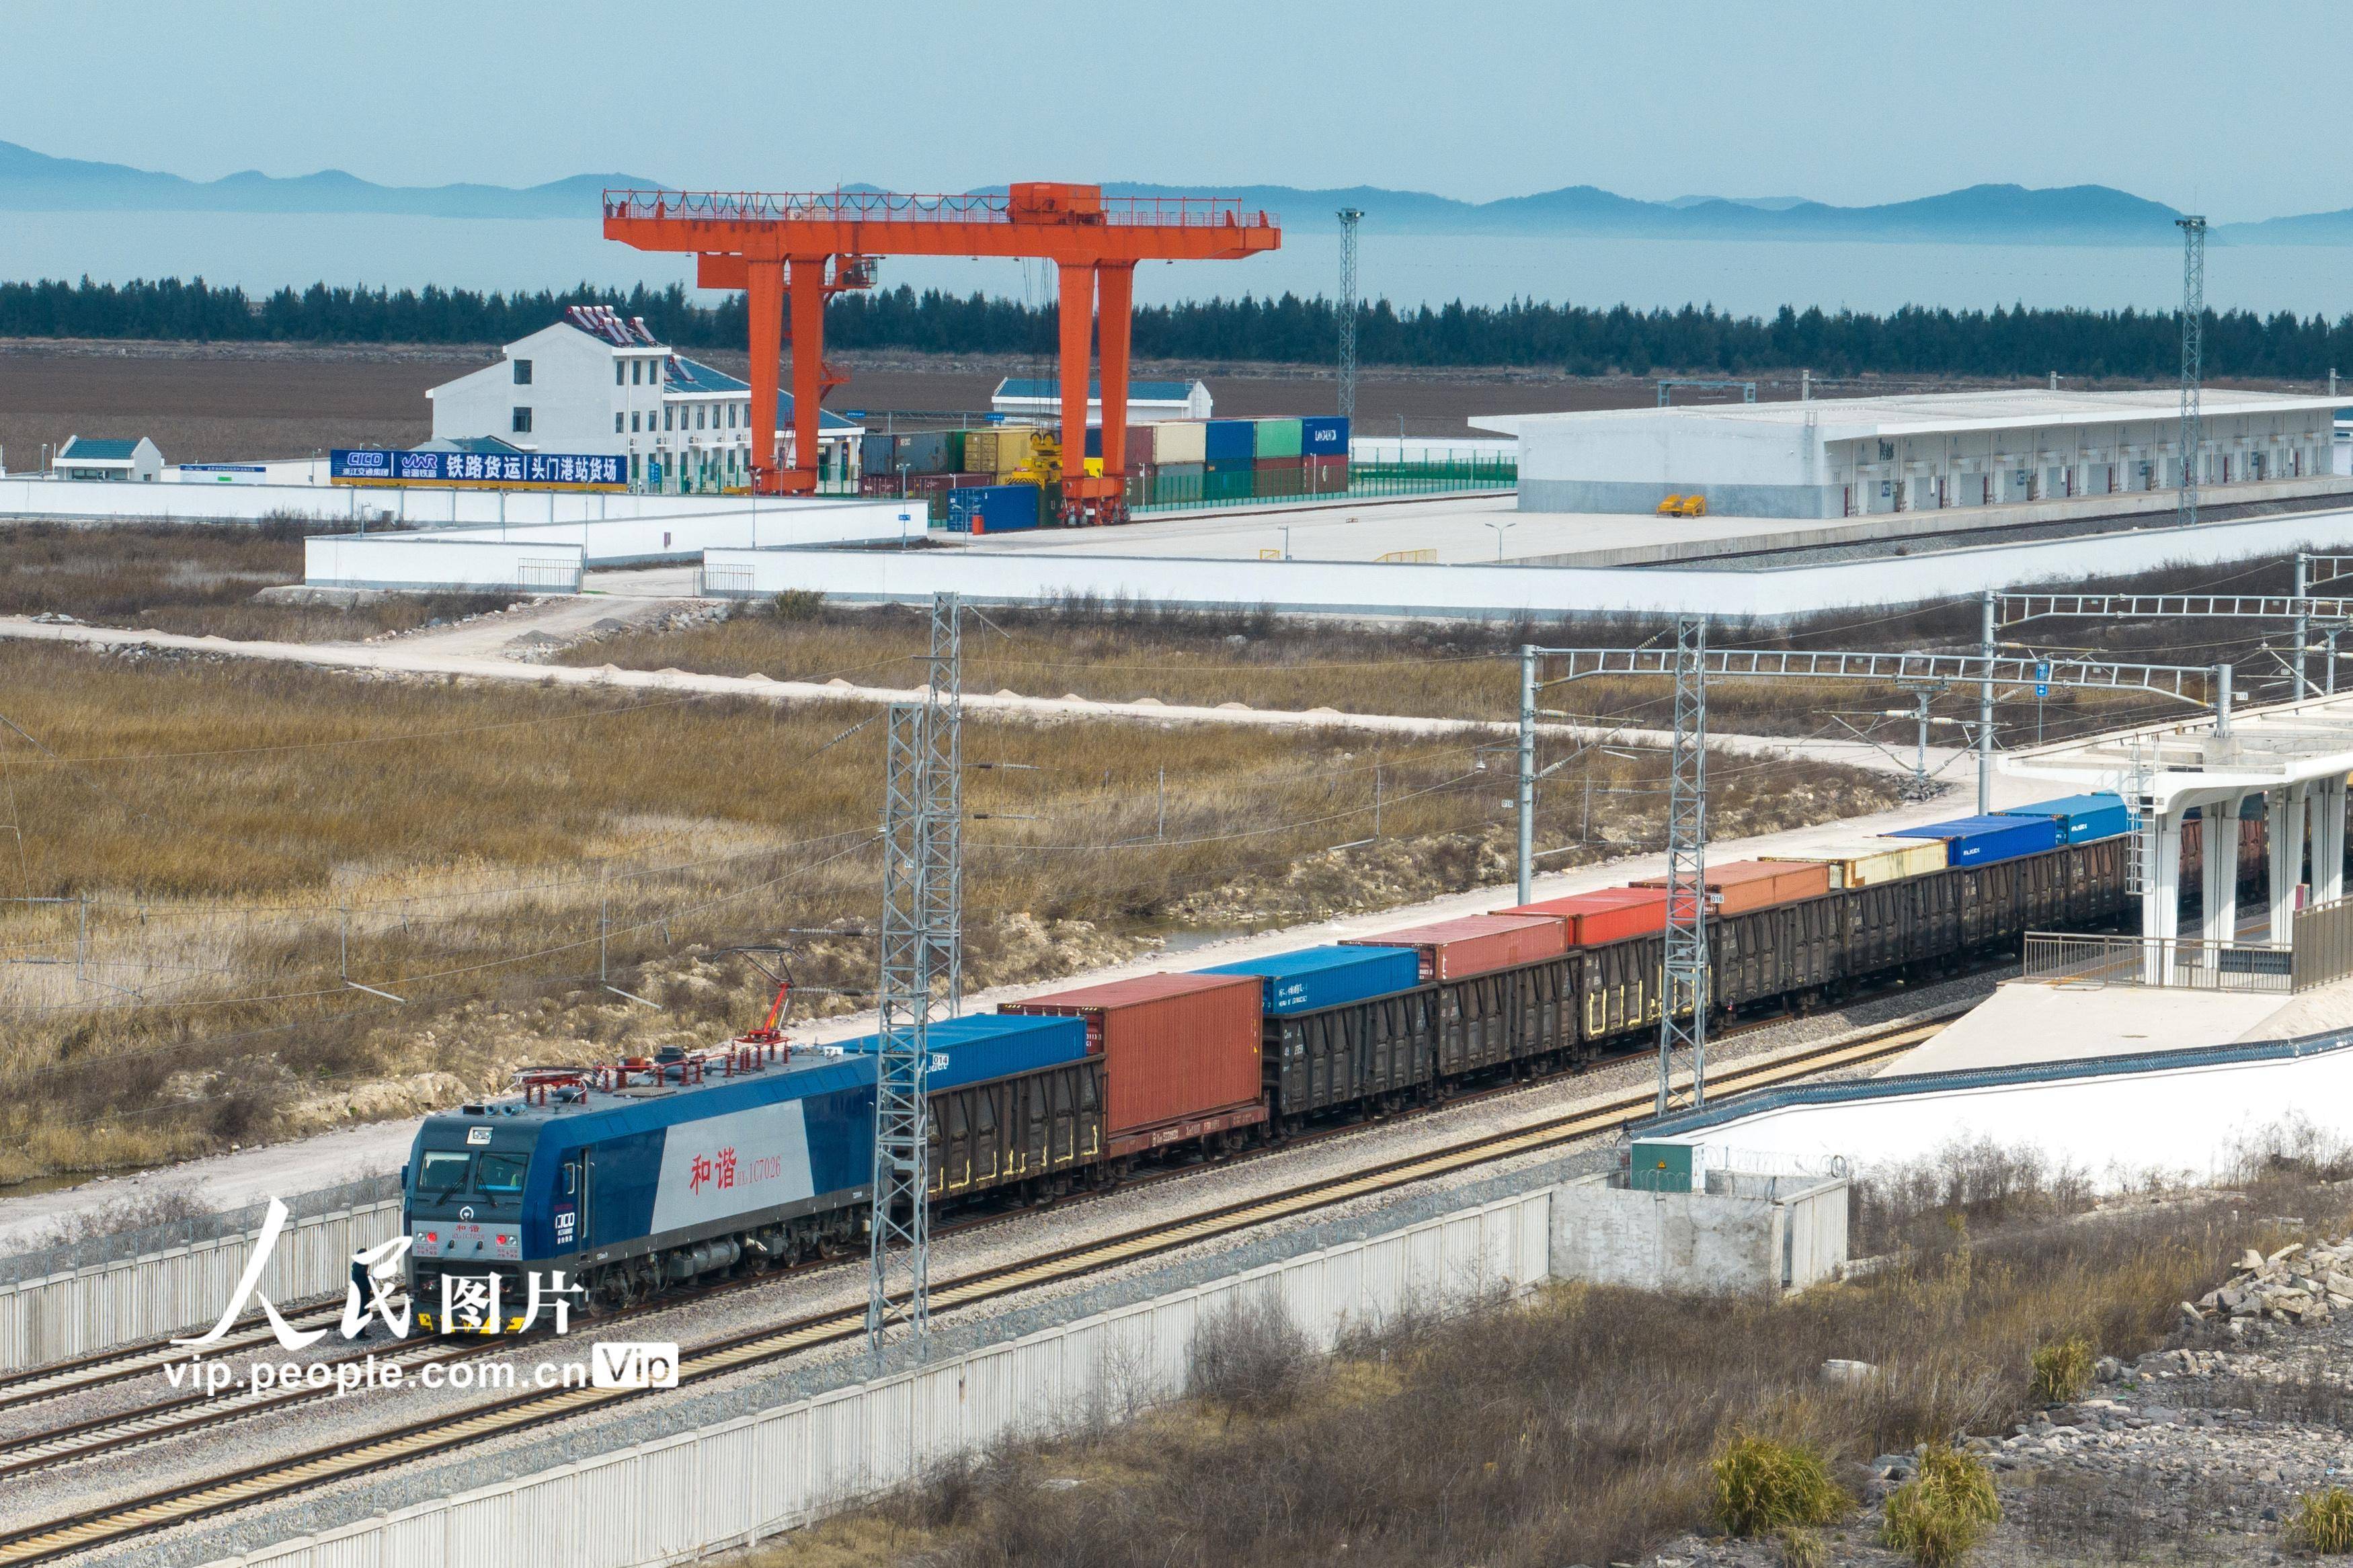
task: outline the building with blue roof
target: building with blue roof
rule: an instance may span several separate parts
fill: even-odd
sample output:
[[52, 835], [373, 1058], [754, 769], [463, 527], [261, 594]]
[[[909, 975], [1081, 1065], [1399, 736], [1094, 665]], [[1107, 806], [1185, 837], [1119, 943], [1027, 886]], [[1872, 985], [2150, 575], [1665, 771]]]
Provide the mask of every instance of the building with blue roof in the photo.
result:
[[[1127, 423], [1134, 426], [1170, 420], [1206, 419], [1211, 416], [1212, 398], [1203, 382], [1130, 381]], [[1060, 383], [1052, 378], [1003, 378], [992, 395], [992, 411], [1008, 418], [1057, 424], [1060, 418]], [[1102, 422], [1100, 379], [1090, 381], [1088, 425], [1099, 426]]]
[[160, 478], [164, 464], [160, 451], [151, 438], [96, 438], [71, 436], [57, 452], [47, 469], [52, 477], [74, 479], [153, 482]]
[[[716, 493], [744, 489], [751, 479], [749, 384], [677, 352], [656, 337], [639, 317], [623, 318], [606, 306], [574, 306], [561, 321], [503, 346], [497, 362], [427, 392], [432, 405], [432, 446], [496, 441], [511, 450], [627, 456], [631, 489], [652, 493]], [[821, 470], [832, 479], [852, 480], [862, 425], [830, 411], [823, 411], [818, 434]], [[790, 466], [795, 426], [792, 397], [778, 395], [776, 466]]]

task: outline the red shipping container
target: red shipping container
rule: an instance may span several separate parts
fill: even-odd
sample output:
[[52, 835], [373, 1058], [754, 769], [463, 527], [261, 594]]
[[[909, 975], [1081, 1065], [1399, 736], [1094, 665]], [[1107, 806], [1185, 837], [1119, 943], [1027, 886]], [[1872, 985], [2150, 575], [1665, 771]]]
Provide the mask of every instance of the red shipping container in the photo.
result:
[[[1713, 908], [1727, 915], [1829, 893], [1831, 869], [1822, 864], [1747, 860], [1706, 867], [1705, 879]], [[1667, 886], [1667, 878], [1641, 879], [1633, 886], [1662, 889]]]
[[1004, 1005], [1001, 1013], [1082, 1017], [1087, 1024], [1089, 1049], [1104, 1057], [1110, 1154], [1126, 1154], [1265, 1121], [1261, 1060], [1263, 982], [1257, 976], [1164, 973], [1099, 984]]
[[1349, 460], [1345, 457], [1331, 458], [1317, 458], [1310, 457], [1303, 459], [1304, 485], [1308, 493], [1343, 493], [1349, 488]]
[[1562, 921], [1541, 915], [1504, 915], [1488, 914], [1443, 921], [1373, 936], [1344, 940], [1344, 945], [1412, 947], [1420, 953], [1420, 979], [1424, 982], [1453, 980], [1556, 957], [1565, 951], [1567, 932]]
[[1604, 889], [1495, 911], [1508, 915], [1543, 915], [1563, 922], [1568, 947], [1592, 946], [1664, 931], [1668, 894], [1662, 889], [1645, 888]]

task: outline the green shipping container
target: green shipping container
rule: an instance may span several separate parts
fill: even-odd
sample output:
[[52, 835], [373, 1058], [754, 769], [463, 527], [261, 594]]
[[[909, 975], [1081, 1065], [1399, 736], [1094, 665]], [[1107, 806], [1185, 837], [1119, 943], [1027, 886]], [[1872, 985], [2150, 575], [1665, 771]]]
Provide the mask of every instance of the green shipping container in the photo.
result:
[[1202, 500], [1206, 502], [1216, 502], [1248, 500], [1253, 497], [1254, 472], [1248, 465], [1231, 470], [1204, 473]]
[[1302, 456], [1303, 426], [1300, 418], [1261, 419], [1255, 422], [1255, 442], [1254, 454], [1257, 458], [1298, 458]]
[[947, 458], [946, 471], [954, 473], [968, 471], [965, 461], [966, 431], [959, 430], [944, 432]]

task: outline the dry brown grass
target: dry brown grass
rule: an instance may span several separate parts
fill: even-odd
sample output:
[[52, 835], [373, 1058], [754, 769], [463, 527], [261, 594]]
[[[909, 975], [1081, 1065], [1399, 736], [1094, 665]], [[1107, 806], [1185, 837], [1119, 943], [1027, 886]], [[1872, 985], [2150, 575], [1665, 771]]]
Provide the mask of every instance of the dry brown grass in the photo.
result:
[[[967, 689], [1124, 701], [1150, 697], [1166, 702], [1305, 710], [1315, 707], [1463, 720], [1510, 721], [1517, 716], [1520, 646], [1652, 646], [1665, 629], [1655, 618], [1592, 616], [1564, 622], [1371, 626], [1253, 614], [1170, 611], [1143, 605], [1076, 603], [1039, 609], [992, 609], [964, 640]], [[779, 615], [765, 604], [725, 622], [681, 631], [639, 630], [575, 647], [559, 656], [565, 662], [802, 679], [908, 684], [928, 633], [925, 616], [903, 606], [860, 608], [797, 602]], [[1850, 738], [1854, 726], [1908, 753], [1914, 726], [1885, 712], [1911, 712], [1913, 699], [1893, 686], [1742, 679], [1710, 685], [1710, 721], [1720, 732]], [[1730, 623], [1711, 629], [1711, 647], [1975, 650], [1978, 612], [1972, 607], [1865, 617], [1841, 614], [1783, 628]], [[2101, 693], [2057, 691], [2038, 710], [2031, 691], [2004, 689], [1996, 718], [2008, 746], [2185, 711], [2179, 704]], [[1663, 729], [1672, 720], [1672, 692], [1662, 679], [1589, 679], [1547, 689], [1545, 707], [1611, 723]], [[1931, 706], [1939, 716], [1976, 718], [1974, 688], [1942, 695]], [[2116, 642], [2143, 660], [2169, 663], [2165, 648]], [[2204, 664], [2224, 656], [2203, 647], [2177, 649], [2187, 662]]]
[[[1337, 1560], [1373, 1568], [1472, 1562], [1504, 1568], [1641, 1560], [1670, 1538], [1701, 1526], [1711, 1507], [1710, 1461], [1736, 1432], [1766, 1436], [1852, 1462], [1969, 1432], [1992, 1433], [2030, 1402], [2026, 1350], [2053, 1325], [2076, 1324], [2126, 1357], [2162, 1343], [2178, 1300], [2207, 1289], [2247, 1235], [2228, 1199], [2018, 1232], [1915, 1253], [1879, 1274], [1779, 1302], [1556, 1286], [1525, 1305], [1493, 1307], [1346, 1349], [1355, 1359], [1291, 1407], [1257, 1417], [1174, 1405], [1124, 1427], [1005, 1457], [944, 1492], [919, 1494], [828, 1526], [807, 1546], [789, 1537], [754, 1555], [761, 1568], [822, 1562], [825, 1544], [857, 1538], [883, 1559], [955, 1568], [1022, 1568], [1061, 1563], [1235, 1568]], [[2345, 1211], [2345, 1194], [2312, 1185], [2284, 1196], [2325, 1228]], [[1826, 1388], [1818, 1369], [1830, 1357], [1869, 1361], [1883, 1373], [1862, 1386]], [[1075, 1487], [1041, 1488], [1046, 1478], [1080, 1479]]]
[[233, 638], [304, 642], [354, 639], [505, 605], [508, 598], [458, 594], [387, 597], [348, 609], [254, 604], [251, 596], [261, 588], [303, 581], [303, 537], [327, 531], [315, 524], [284, 520], [250, 524], [131, 524], [97, 527], [34, 522], [0, 526], [0, 615], [67, 614], [93, 624]]
[[[757, 1008], [757, 973], [716, 949], [873, 920], [882, 730], [871, 707], [780, 707], [513, 685], [413, 683], [206, 658], [132, 660], [51, 646], [0, 643], [6, 716], [39, 742], [0, 738], [0, 897], [66, 901], [0, 904], [0, 1178], [148, 1161], [233, 1141], [407, 1110], [494, 1083], [523, 1059], [603, 1054], [623, 1041], [705, 1040]], [[966, 734], [969, 782], [967, 971], [976, 985], [1066, 973], [1141, 950], [1157, 932], [1373, 910], [1506, 878], [1509, 793], [1472, 743], [1441, 737], [1382, 747], [1353, 734], [975, 721]], [[1826, 767], [1719, 757], [1714, 810], [1722, 833], [1754, 831], [1884, 806], [1887, 781]], [[1546, 864], [1601, 858], [1655, 838], [1663, 795], [1658, 755], [1594, 753], [1594, 841]], [[804, 940], [802, 982], [852, 992], [871, 985], [872, 951], [861, 939]], [[1547, 845], [1578, 837], [1583, 797], [1568, 788], [1547, 796], [1540, 827]], [[665, 1005], [655, 1014], [596, 989], [600, 931], [617, 984]], [[406, 999], [404, 1007], [348, 989], [347, 979]]]

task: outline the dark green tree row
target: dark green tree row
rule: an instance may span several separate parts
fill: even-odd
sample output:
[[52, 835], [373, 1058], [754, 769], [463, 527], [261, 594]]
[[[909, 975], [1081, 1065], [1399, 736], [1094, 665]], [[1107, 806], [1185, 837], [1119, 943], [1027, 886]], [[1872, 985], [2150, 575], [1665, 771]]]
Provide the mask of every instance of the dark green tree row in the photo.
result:
[[[2177, 312], [2023, 308], [1965, 310], [1907, 306], [1887, 314], [1784, 307], [1770, 320], [1694, 307], [1643, 310], [1532, 302], [1400, 310], [1381, 300], [1359, 316], [1359, 356], [1366, 363], [1412, 366], [1504, 365], [1586, 374], [1668, 371], [1867, 373], [2168, 378], [2179, 368], [2179, 323]], [[568, 305], [593, 301], [643, 318], [662, 340], [687, 348], [741, 347], [747, 327], [741, 296], [701, 306], [681, 287], [500, 293], [450, 289], [287, 288], [259, 299], [197, 280], [97, 284], [89, 280], [0, 283], [0, 336], [337, 342], [501, 342], [555, 321]], [[1057, 341], [1054, 307], [903, 287], [839, 297], [828, 306], [828, 342], [841, 348], [1051, 356]], [[1140, 358], [1321, 363], [1334, 355], [1337, 313], [1331, 300], [1286, 295], [1143, 307], [1135, 312], [1134, 348]], [[2337, 366], [2353, 372], [2353, 314], [2337, 320], [2230, 310], [2206, 318], [2205, 363], [2211, 375], [2318, 379]]]

